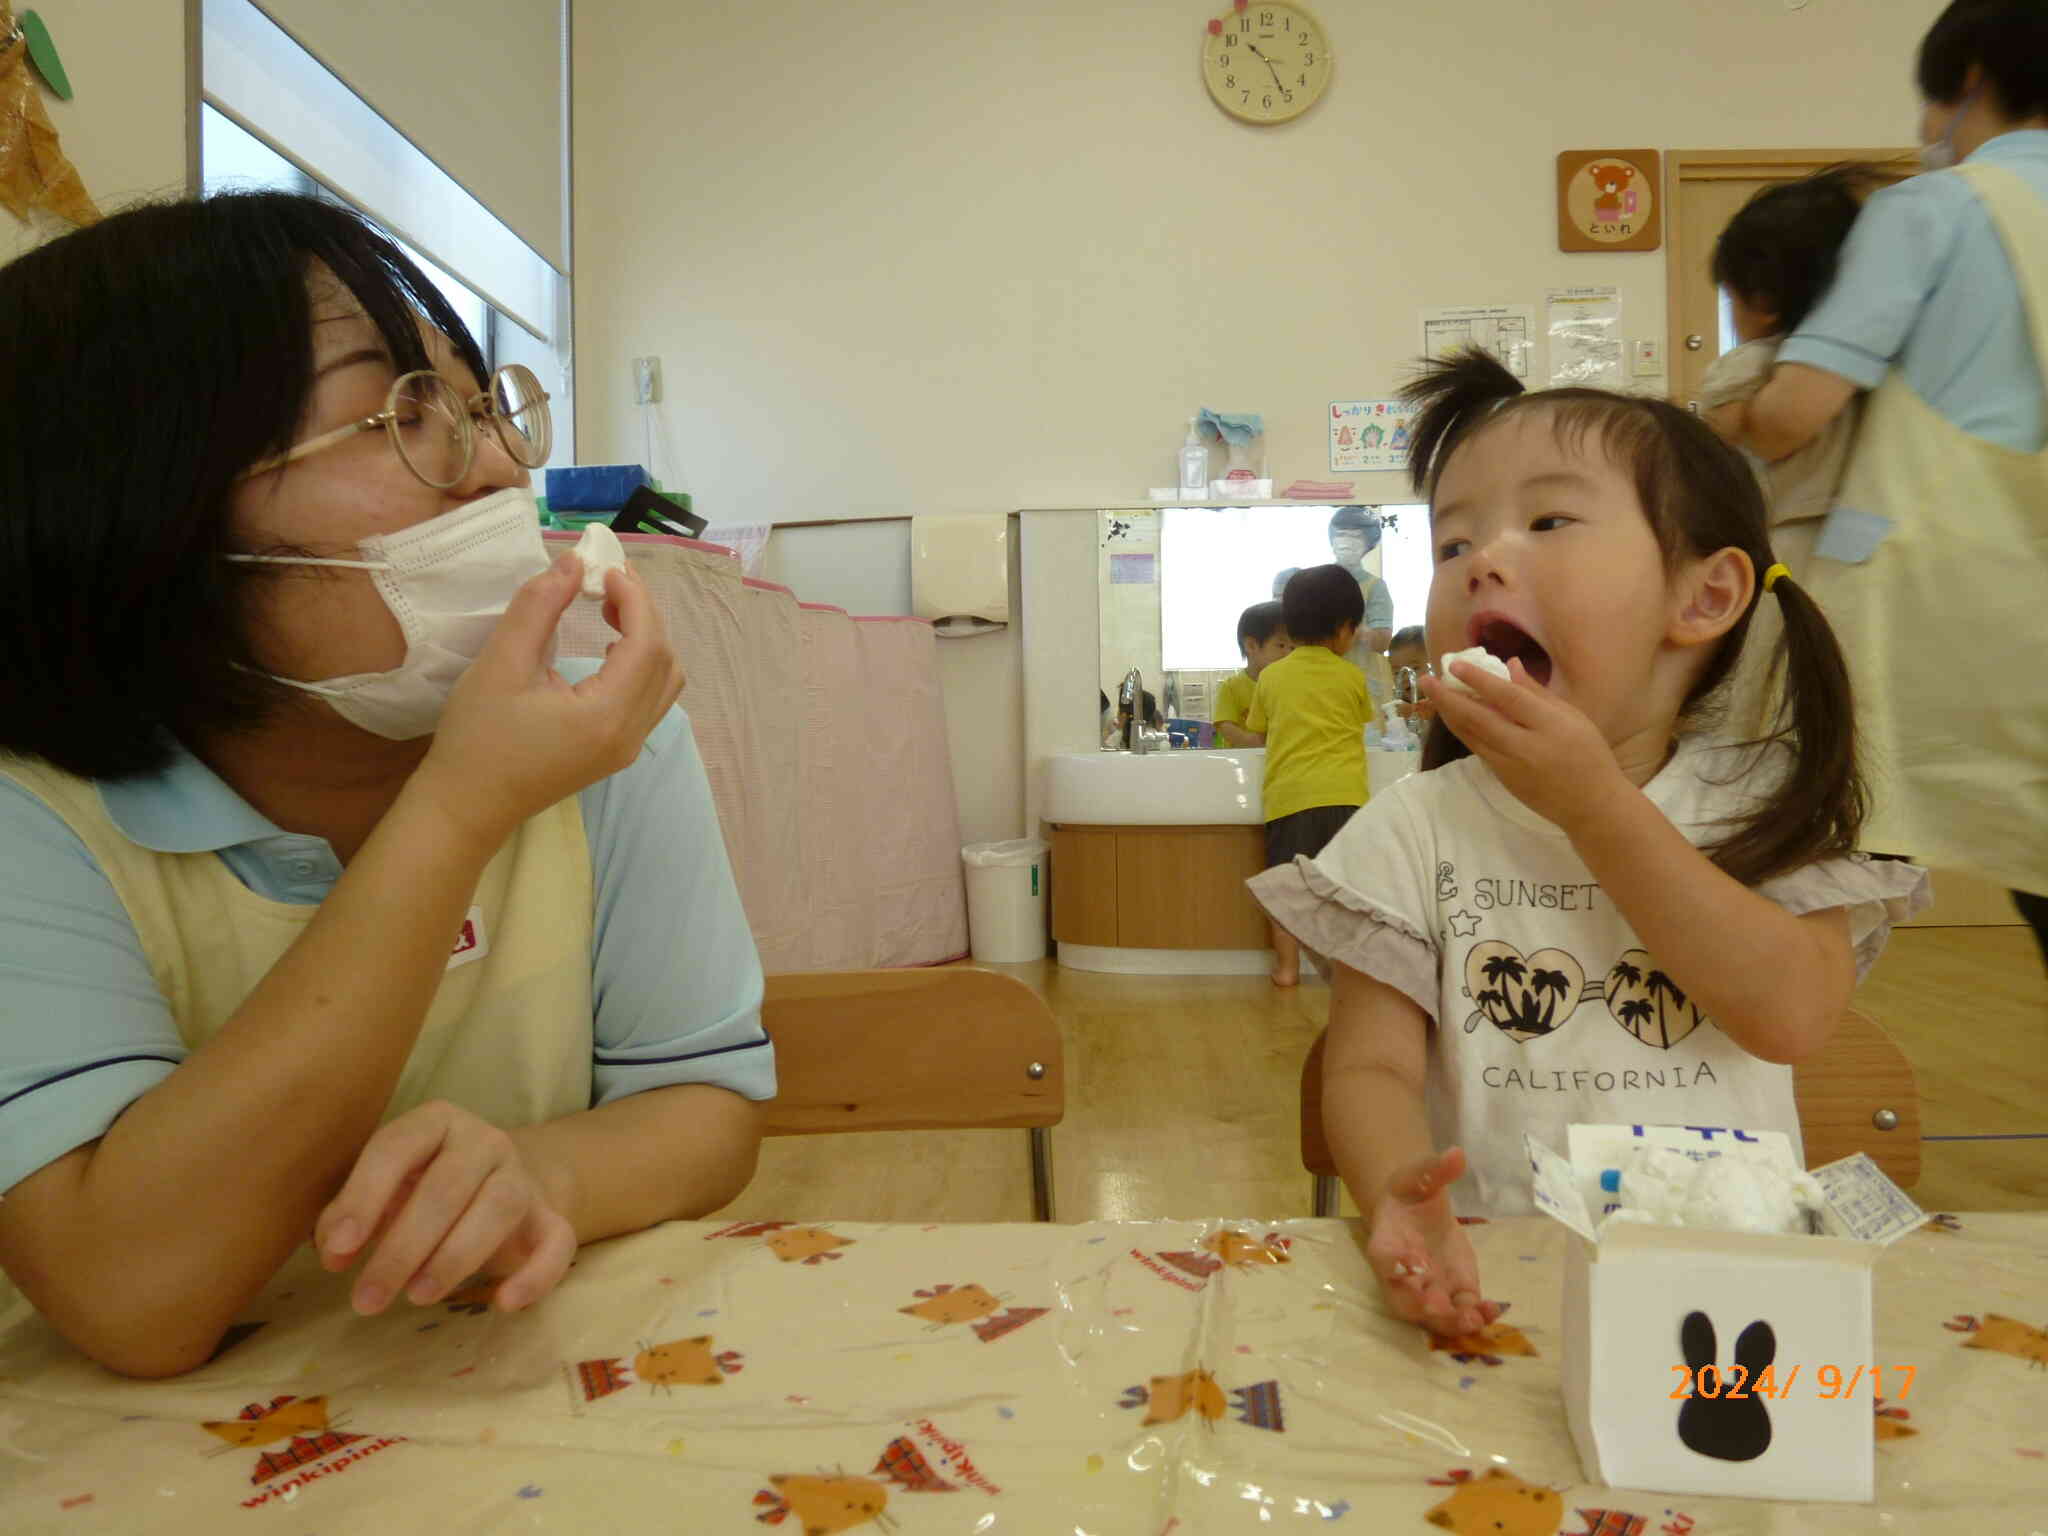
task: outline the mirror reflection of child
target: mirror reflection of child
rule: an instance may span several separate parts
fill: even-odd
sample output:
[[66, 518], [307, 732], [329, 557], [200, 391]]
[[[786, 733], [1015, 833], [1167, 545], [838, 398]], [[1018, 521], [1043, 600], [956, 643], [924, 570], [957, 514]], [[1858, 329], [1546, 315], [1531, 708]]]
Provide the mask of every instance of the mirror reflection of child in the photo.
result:
[[[1404, 668], [1412, 669], [1418, 680], [1431, 672], [1424, 626], [1414, 625], [1401, 629], [1394, 634], [1387, 650], [1387, 659], [1398, 683], [1400, 671]], [[1399, 713], [1409, 720], [1428, 721], [1435, 717], [1434, 705], [1419, 695], [1413, 704], [1401, 703]]]
[[1271, 601], [1248, 606], [1241, 615], [1236, 639], [1247, 666], [1218, 686], [1212, 713], [1216, 737], [1222, 744], [1239, 748], [1263, 747], [1264, 734], [1251, 732], [1245, 723], [1250, 713], [1256, 681], [1269, 665], [1287, 655], [1294, 647], [1285, 625], [1281, 602]]
[[[1337, 563], [1301, 569], [1287, 584], [1283, 597], [1284, 620], [1295, 645], [1289, 654], [1267, 667], [1256, 684], [1247, 727], [1266, 743], [1262, 792], [1268, 870], [1318, 855], [1367, 799], [1364, 729], [1372, 714], [1364, 675], [1346, 656], [1366, 618], [1364, 597], [1354, 576]], [[1275, 960], [1270, 977], [1276, 987], [1293, 987], [1299, 982], [1300, 944], [1287, 926], [1270, 922]]]

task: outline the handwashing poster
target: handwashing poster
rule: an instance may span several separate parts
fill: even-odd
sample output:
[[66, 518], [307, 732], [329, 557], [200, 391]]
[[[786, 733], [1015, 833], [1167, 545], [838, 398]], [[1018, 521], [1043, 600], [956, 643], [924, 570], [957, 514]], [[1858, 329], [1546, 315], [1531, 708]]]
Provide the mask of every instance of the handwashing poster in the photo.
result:
[[1400, 471], [1406, 468], [1412, 433], [1413, 407], [1400, 400], [1333, 401], [1329, 423], [1331, 471], [1354, 472]]

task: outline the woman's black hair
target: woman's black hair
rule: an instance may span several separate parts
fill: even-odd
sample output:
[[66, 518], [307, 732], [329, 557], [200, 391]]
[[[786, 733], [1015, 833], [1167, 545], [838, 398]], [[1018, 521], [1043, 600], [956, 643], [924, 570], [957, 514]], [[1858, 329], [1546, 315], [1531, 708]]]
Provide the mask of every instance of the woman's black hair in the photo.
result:
[[1241, 651], [1245, 650], [1247, 641], [1264, 644], [1285, 625], [1283, 606], [1279, 601], [1268, 601], [1251, 605], [1242, 611], [1237, 628], [1237, 638]]
[[322, 266], [357, 298], [400, 372], [431, 367], [419, 323], [442, 332], [481, 384], [486, 369], [474, 339], [439, 291], [394, 244], [352, 211], [308, 197], [264, 191], [141, 206], [61, 237], [0, 267], [0, 651], [0, 752], [34, 756], [83, 777], [114, 778], [160, 769], [171, 753], [165, 729], [187, 740], [251, 727], [294, 694], [263, 677], [251, 620], [253, 598], [271, 568], [232, 564], [231, 495], [243, 469], [287, 448], [299, 431], [313, 383], [311, 272]]
[[[1590, 437], [1629, 479], [1670, 570], [1730, 547], [1742, 550], [1759, 576], [1749, 607], [1721, 640], [1681, 705], [1682, 719], [1709, 712], [1709, 699], [1733, 670], [1759, 600], [1779, 601], [1785, 629], [1772, 667], [1785, 669], [1779, 716], [1758, 744], [1784, 744], [1791, 766], [1773, 795], [1706, 850], [1716, 865], [1747, 886], [1822, 858], [1853, 852], [1868, 802], [1857, 763], [1851, 684], [1842, 654], [1821, 610], [1795, 582], [1781, 577], [1767, 598], [1760, 577], [1772, 564], [1762, 489], [1747, 463], [1694, 414], [1662, 400], [1572, 387], [1527, 394], [1513, 374], [1476, 347], [1445, 361], [1426, 363], [1402, 396], [1419, 410], [1409, 464], [1416, 489], [1433, 500], [1446, 465], [1478, 435], [1510, 417], [1541, 410], [1561, 442], [1578, 447]], [[1439, 716], [1425, 738], [1423, 768], [1433, 768], [1469, 753]]]
[[1868, 193], [1884, 181], [1884, 171], [1872, 164], [1842, 163], [1809, 176], [1762, 188], [1737, 212], [1714, 243], [1710, 276], [1753, 308], [1776, 317], [1778, 332], [1794, 333], [1834, 280], [1839, 255]]
[[1916, 65], [1916, 84], [1925, 101], [1955, 107], [1968, 92], [1968, 77], [1974, 67], [1995, 96], [1997, 106], [2005, 116], [2022, 121], [2048, 113], [2048, 4], [2041, 0], [1955, 0], [1934, 23], [1921, 42]]
[[1364, 595], [1357, 578], [1344, 567], [1333, 563], [1301, 568], [1287, 581], [1281, 600], [1287, 628], [1296, 645], [1324, 644], [1332, 640], [1345, 625], [1359, 626], [1364, 620]]

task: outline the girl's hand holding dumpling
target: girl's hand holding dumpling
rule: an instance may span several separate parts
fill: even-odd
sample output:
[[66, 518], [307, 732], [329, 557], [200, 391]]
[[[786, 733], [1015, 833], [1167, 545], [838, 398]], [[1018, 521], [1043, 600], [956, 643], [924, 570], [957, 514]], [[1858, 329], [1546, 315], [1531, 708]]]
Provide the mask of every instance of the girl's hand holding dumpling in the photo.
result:
[[1511, 658], [1509, 678], [1501, 679], [1460, 660], [1450, 665], [1462, 688], [1435, 677], [1423, 677], [1420, 685], [1443, 721], [1519, 800], [1568, 833], [1630, 786], [1610, 745], [1590, 717], [1531, 678], [1519, 658]]

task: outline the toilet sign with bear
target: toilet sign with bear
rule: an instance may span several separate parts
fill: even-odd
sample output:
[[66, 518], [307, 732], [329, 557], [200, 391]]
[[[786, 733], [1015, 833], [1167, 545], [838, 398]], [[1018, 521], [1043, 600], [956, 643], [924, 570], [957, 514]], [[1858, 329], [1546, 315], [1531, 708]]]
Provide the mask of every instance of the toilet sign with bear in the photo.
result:
[[[1733, 1232], [1600, 1218], [1599, 1169], [1612, 1165], [1617, 1137], [1705, 1149], [1730, 1144], [1738, 1133], [1717, 1127], [1572, 1127], [1569, 1160], [1528, 1138], [1535, 1204], [1579, 1235], [1569, 1242], [1564, 1278], [1562, 1371], [1566, 1416], [1588, 1480], [1620, 1488], [1774, 1499], [1867, 1501], [1873, 1497], [1874, 1463], [1870, 1387], [1842, 1389], [1855, 1365], [1875, 1361], [1872, 1321], [1873, 1268], [1886, 1243], [1926, 1218], [1861, 1155], [1816, 1171], [1828, 1199], [1822, 1235]], [[1742, 1142], [1768, 1147], [1795, 1169], [1788, 1137], [1744, 1131]], [[1884, 1182], [1883, 1200], [1871, 1196], [1872, 1178]]]
[[1605, 251], [1653, 251], [1662, 245], [1660, 157], [1654, 149], [1564, 151], [1557, 156], [1557, 197], [1559, 248], [1566, 252]]

